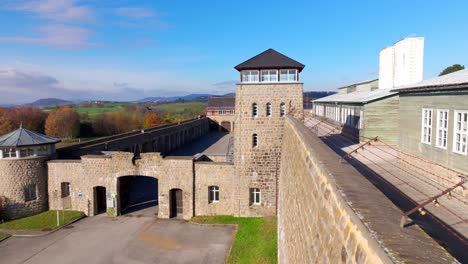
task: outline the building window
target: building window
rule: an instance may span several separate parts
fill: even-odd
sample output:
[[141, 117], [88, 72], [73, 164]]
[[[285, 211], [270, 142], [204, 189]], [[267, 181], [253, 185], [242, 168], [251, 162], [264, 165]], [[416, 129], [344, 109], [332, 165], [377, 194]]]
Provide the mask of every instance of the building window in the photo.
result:
[[209, 186], [209, 203], [214, 203], [219, 202], [219, 187], [217, 186]]
[[433, 110], [431, 109], [422, 109], [422, 125], [421, 138], [421, 142], [427, 144], [431, 144], [432, 128], [432, 114]]
[[278, 71], [276, 70], [262, 70], [261, 73], [261, 81], [264, 82], [276, 82], [278, 81], [278, 77], [277, 75]]
[[252, 145], [253, 147], [257, 147], [258, 145], [258, 136], [257, 134], [253, 134], [252, 139]]
[[242, 82], [259, 82], [259, 71], [257, 70], [245, 70], [247, 71], [242, 71]]
[[253, 117], [257, 117], [258, 115], [258, 105], [255, 103], [253, 103], [252, 106], [252, 115]]
[[448, 124], [449, 112], [448, 110], [444, 110], [438, 109], [437, 112], [437, 121], [436, 142], [436, 147], [442, 148], [445, 149], [447, 148], [448, 136]]
[[25, 202], [32, 201], [37, 199], [37, 188], [36, 184], [29, 184], [24, 187], [24, 192]]
[[280, 106], [280, 116], [282, 117], [284, 116], [286, 112], [286, 108], [285, 103], [281, 103]]
[[266, 106], [266, 115], [267, 117], [271, 117], [272, 115], [272, 107], [271, 103], [267, 103]]
[[62, 182], [61, 185], [61, 196], [62, 198], [69, 197], [70, 195], [70, 183], [68, 182]]
[[261, 193], [259, 188], [250, 188], [250, 205], [260, 205], [261, 203]]
[[468, 111], [455, 111], [454, 128], [454, 141], [453, 152], [460, 154], [467, 155], [467, 149], [468, 127]]
[[284, 70], [281, 70], [280, 73], [280, 81], [285, 82], [293, 81], [297, 81], [297, 77], [296, 79], [297, 74], [297, 70], [295, 69], [288, 69]]

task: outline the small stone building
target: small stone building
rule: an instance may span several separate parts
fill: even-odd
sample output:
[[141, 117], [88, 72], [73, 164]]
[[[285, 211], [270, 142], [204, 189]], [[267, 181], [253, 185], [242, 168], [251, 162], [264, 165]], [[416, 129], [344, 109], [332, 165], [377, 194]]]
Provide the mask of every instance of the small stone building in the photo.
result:
[[39, 213], [47, 209], [48, 205], [47, 192], [47, 173], [46, 160], [55, 155], [55, 146], [60, 140], [37, 133], [21, 127], [19, 129], [1, 137], [0, 138], [0, 219], [13, 219], [27, 216]]
[[426, 80], [416, 84], [398, 88], [392, 91], [399, 92], [400, 97], [399, 132], [399, 146], [401, 150], [408, 152], [455, 170], [468, 174], [468, 70], [462, 70], [450, 74]]
[[206, 109], [207, 117], [214, 121], [219, 125], [218, 129], [221, 131], [225, 131], [230, 132], [234, 131], [235, 103], [235, 96], [213, 96], [208, 98], [207, 106]]
[[377, 136], [382, 140], [392, 144], [396, 144], [398, 137], [399, 100], [398, 93], [387, 89], [376, 89], [377, 82], [373, 81], [372, 82], [344, 87], [342, 90], [351, 87], [355, 87], [348, 93], [340, 92], [336, 94], [318, 99], [313, 101], [313, 111], [316, 116], [320, 117], [336, 126], [343, 126], [343, 132], [360, 141], [365, 141]]

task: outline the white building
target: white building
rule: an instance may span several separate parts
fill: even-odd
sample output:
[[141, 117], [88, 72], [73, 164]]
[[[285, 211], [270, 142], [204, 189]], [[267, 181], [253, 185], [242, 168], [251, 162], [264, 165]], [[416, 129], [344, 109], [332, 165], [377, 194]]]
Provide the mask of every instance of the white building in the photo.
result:
[[424, 38], [420, 37], [409, 37], [411, 38], [406, 38], [395, 43], [394, 46], [388, 47], [380, 51], [379, 68], [379, 89], [389, 89], [402, 86], [414, 84], [423, 80], [423, 68], [424, 46]]

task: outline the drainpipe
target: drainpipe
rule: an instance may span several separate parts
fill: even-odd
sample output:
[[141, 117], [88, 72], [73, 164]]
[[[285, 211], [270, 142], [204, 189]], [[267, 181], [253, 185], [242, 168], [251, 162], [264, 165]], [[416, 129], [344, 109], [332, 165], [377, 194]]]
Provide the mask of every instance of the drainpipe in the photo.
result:
[[192, 215], [193, 217], [196, 216], [195, 204], [196, 202], [195, 203], [196, 194], [195, 196], [196, 188], [196, 180], [195, 163], [195, 158], [193, 158], [192, 161], [192, 174], [193, 178], [192, 185], [193, 183], [192, 192]]

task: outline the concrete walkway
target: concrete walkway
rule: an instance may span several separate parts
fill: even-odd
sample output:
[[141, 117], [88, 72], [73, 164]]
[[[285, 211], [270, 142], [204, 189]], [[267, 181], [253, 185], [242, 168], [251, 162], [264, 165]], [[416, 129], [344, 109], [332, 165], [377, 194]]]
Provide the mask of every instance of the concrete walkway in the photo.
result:
[[101, 215], [84, 219], [67, 228], [45, 236], [30, 238], [21, 238], [13, 237], [0, 243], [0, 263], [12, 264], [17, 263], [62, 263], [123, 263], [127, 264], [138, 263], [223, 263], [226, 255], [231, 245], [235, 227], [218, 227], [194, 225], [181, 220], [159, 220], [144, 214], [136, 213], [114, 218]]
[[[384, 145], [377, 142], [358, 151], [358, 152], [351, 154], [353, 159], [352, 164], [363, 167], [363, 165], [384, 179], [400, 192], [407, 196], [418, 203], [424, 202], [431, 197], [440, 193], [447, 188], [447, 187], [427, 176], [427, 173], [415, 167], [407, 166], [403, 166], [397, 159], [398, 155], [397, 147]], [[462, 195], [456, 193], [452, 193], [454, 198], [449, 199], [445, 196], [439, 198], [440, 205], [438, 208], [431, 203], [424, 207], [425, 209], [456, 231], [461, 239], [456, 238], [454, 240], [465, 241], [468, 236], [468, 199]], [[304, 120], [305, 125], [318, 134], [326, 144], [340, 154], [343, 155], [356, 149], [360, 145], [351, 141], [348, 137], [341, 135], [338, 131], [325, 137], [328, 133], [332, 130], [333, 126], [310, 116]], [[450, 232], [447, 229], [443, 232]]]

